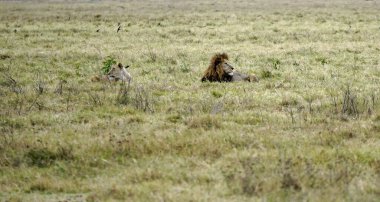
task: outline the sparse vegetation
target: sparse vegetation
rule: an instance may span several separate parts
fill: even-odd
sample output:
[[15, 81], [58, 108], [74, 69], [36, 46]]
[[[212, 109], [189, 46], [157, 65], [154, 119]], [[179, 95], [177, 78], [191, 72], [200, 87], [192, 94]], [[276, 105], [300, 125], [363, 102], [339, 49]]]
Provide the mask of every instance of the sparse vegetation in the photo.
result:
[[[21, 2], [15, 1], [0, 1], [0, 201], [378, 201], [380, 196], [380, 75], [379, 71], [380, 5], [374, 1], [335, 0], [301, 1], [290, 0], [192, 1], [86, 1], [32, 1]], [[236, 70], [257, 75], [260, 82], [212, 83], [200, 81], [212, 55], [218, 52], [227, 52]], [[131, 83], [90, 82], [91, 75], [107, 72], [117, 60], [130, 66], [128, 70], [134, 78]]]

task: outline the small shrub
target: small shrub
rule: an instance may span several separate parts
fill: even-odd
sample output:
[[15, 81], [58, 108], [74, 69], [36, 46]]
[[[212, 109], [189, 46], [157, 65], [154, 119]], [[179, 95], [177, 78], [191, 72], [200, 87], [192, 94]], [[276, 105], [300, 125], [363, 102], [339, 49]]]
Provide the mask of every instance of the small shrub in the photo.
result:
[[117, 63], [115, 59], [111, 56], [108, 56], [103, 62], [102, 72], [103, 74], [107, 74], [110, 70], [112, 66], [113, 65]]

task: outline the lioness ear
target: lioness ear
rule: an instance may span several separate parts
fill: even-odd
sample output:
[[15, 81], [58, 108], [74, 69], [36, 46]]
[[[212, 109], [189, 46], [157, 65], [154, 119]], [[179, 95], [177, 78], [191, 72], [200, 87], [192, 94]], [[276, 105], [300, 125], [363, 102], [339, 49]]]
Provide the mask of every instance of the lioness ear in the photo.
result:
[[124, 68], [129, 68], [131, 66], [128, 65]]
[[121, 63], [118, 63], [118, 66], [120, 69], [124, 67], [123, 66]]

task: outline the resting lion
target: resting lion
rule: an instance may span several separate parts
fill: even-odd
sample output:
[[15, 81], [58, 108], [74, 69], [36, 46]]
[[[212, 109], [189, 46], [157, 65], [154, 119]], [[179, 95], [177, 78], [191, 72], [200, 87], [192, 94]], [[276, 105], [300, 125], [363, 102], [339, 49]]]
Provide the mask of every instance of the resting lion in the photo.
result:
[[126, 69], [126, 68], [130, 67], [128, 66], [124, 67], [120, 62], [117, 66], [115, 65], [112, 66], [110, 70], [106, 75], [96, 76], [92, 77], [91, 80], [91, 81], [95, 82], [98, 81], [106, 81], [110, 82], [115, 81], [119, 81], [119, 80], [130, 83], [132, 79], [132, 77]]
[[203, 82], [207, 81], [214, 82], [230, 82], [243, 81], [254, 82], [258, 81], [257, 77], [254, 75], [246, 75], [242, 73], [235, 71], [234, 72], [234, 67], [229, 63], [228, 59], [228, 55], [225, 53], [216, 53], [211, 59], [209, 66], [205, 72], [201, 80]]

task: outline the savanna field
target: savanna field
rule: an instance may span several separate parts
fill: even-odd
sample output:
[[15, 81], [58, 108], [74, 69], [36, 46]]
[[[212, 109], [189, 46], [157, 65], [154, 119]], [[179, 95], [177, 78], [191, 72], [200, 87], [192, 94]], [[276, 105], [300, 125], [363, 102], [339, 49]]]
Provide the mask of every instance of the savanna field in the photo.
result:
[[[0, 1], [0, 201], [380, 201], [380, 2], [376, 0], [329, 0], [308, 1], [286, 0], [222, 0], [191, 1], [187, 0], [101, 1]], [[213, 83], [200, 81], [213, 55], [225, 51], [237, 71], [258, 76], [259, 82]], [[123, 83], [91, 82], [93, 76], [101, 74], [103, 66], [111, 61], [122, 62], [134, 78], [128, 88]]]

